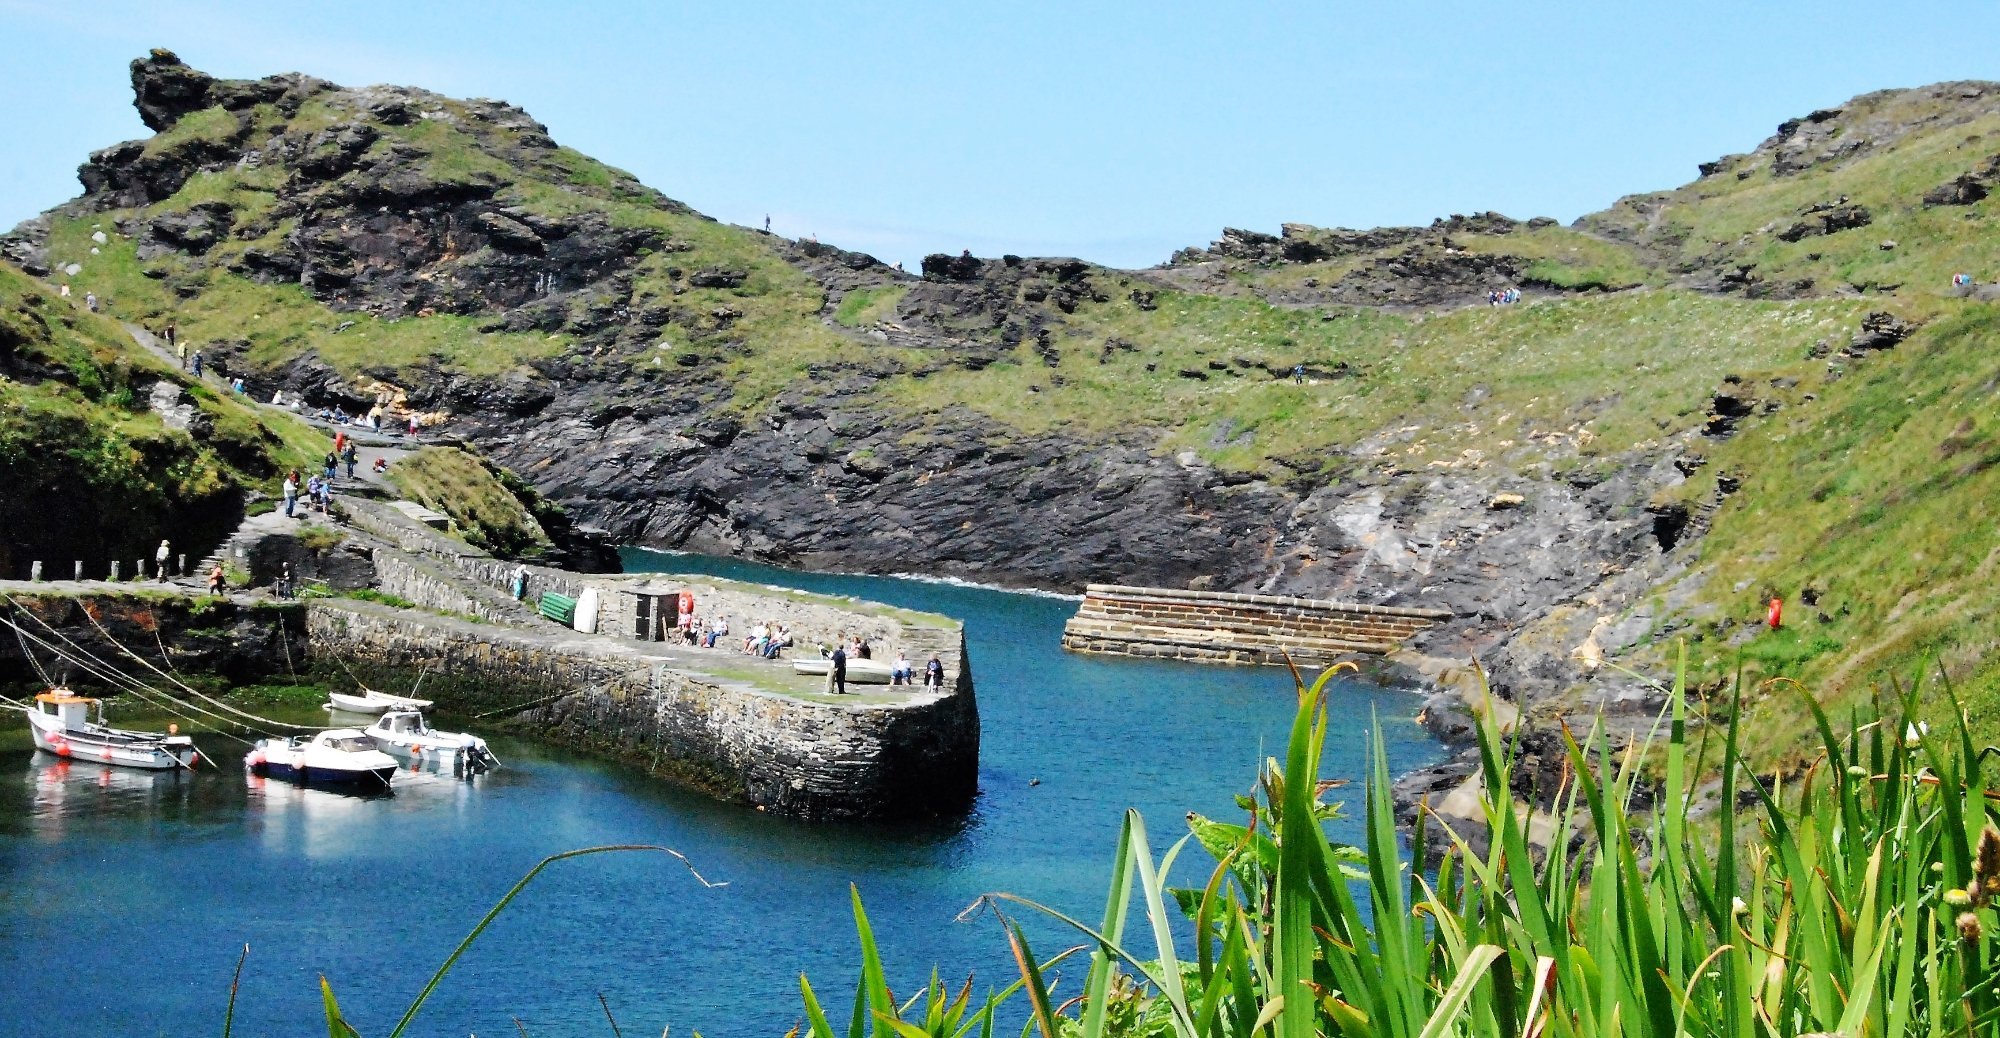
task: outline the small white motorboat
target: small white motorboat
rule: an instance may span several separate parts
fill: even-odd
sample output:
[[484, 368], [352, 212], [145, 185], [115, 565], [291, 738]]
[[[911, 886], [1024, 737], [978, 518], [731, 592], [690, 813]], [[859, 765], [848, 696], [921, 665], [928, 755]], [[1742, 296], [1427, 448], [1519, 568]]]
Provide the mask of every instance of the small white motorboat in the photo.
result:
[[260, 740], [246, 757], [246, 765], [253, 773], [270, 778], [287, 779], [305, 784], [370, 790], [387, 789], [398, 767], [396, 760], [379, 749], [368, 735], [357, 729], [329, 729], [311, 737], [271, 738]]
[[483, 771], [499, 766], [497, 758], [490, 750], [485, 740], [474, 735], [441, 731], [430, 728], [420, 712], [415, 710], [389, 710], [365, 731], [378, 748], [392, 754], [414, 757], [423, 761], [450, 762], [454, 770]]
[[362, 687], [359, 694], [329, 693], [329, 708], [360, 714], [380, 714], [392, 709], [415, 710], [427, 709], [433, 705], [432, 701], [393, 695]]
[[[101, 701], [77, 695], [66, 688], [55, 688], [36, 695], [34, 709], [27, 712], [36, 746], [59, 757], [153, 770], [192, 768], [200, 756], [190, 737], [178, 734], [177, 725], [164, 734], [115, 729], [104, 724]], [[98, 706], [98, 721], [89, 720], [90, 706]]]
[[[869, 659], [849, 658], [846, 662], [846, 682], [861, 684], [890, 684], [892, 674], [890, 663]], [[796, 660], [792, 667], [798, 674], [826, 676], [831, 668], [831, 660], [827, 658]]]

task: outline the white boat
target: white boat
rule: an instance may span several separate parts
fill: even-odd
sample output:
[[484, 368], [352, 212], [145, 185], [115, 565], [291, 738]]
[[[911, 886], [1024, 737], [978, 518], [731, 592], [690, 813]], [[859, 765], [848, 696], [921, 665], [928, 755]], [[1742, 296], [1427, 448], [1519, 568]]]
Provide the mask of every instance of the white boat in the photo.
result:
[[[100, 700], [76, 695], [65, 687], [45, 691], [35, 696], [35, 706], [28, 714], [34, 741], [39, 748], [64, 758], [154, 770], [192, 768], [200, 756], [189, 736], [179, 735], [175, 726], [166, 734], [115, 729], [104, 724]], [[91, 705], [98, 705], [98, 722], [88, 720]]]
[[379, 714], [392, 709], [415, 710], [427, 709], [433, 705], [432, 701], [393, 695], [362, 687], [359, 694], [329, 693], [329, 706], [334, 709], [359, 714]]
[[[892, 674], [890, 663], [871, 659], [849, 658], [846, 662], [846, 682], [860, 684], [890, 684]], [[792, 666], [798, 674], [825, 676], [831, 668], [831, 660], [826, 658], [796, 660]]]
[[396, 760], [379, 749], [368, 735], [357, 729], [329, 729], [311, 737], [271, 738], [260, 740], [246, 757], [246, 765], [253, 773], [271, 778], [288, 779], [306, 784], [366, 789], [387, 789], [399, 766]]
[[450, 762], [454, 770], [482, 771], [498, 766], [499, 762], [483, 739], [471, 734], [440, 731], [430, 728], [420, 712], [415, 710], [389, 710], [365, 731], [377, 747], [389, 753], [414, 757], [426, 761]]

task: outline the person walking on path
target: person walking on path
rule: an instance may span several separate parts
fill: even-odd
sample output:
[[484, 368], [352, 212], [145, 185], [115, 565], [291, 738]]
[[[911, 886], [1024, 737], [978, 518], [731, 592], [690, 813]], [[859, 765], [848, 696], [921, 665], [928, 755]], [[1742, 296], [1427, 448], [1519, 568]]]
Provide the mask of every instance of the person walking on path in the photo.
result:
[[203, 354], [198, 350], [192, 354], [192, 374], [197, 378], [202, 377], [203, 367]]
[[343, 455], [347, 477], [351, 479], [355, 477], [355, 468], [358, 458], [358, 450], [356, 444], [350, 440], [346, 445]]
[[283, 484], [282, 492], [285, 505], [285, 514], [287, 518], [293, 518], [300, 490], [299, 473], [294, 469], [286, 478]]
[[925, 666], [923, 684], [926, 689], [936, 689], [942, 692], [943, 678], [943, 669], [940, 659], [934, 655]]
[[338, 465], [338, 456], [330, 451], [323, 459], [323, 474], [326, 481], [330, 481], [335, 478]]
[[1303, 385], [1305, 380], [1305, 366], [1302, 362], [1294, 366], [1292, 373], [1292, 381], [1296, 384]]
[[94, 292], [87, 292], [85, 298], [86, 307], [88, 311], [94, 313], [98, 312], [98, 300]]
[[293, 576], [288, 563], [283, 563], [281, 573], [275, 583], [275, 595], [282, 599], [289, 599], [293, 597]]
[[170, 545], [168, 539], [162, 539], [156, 551], [156, 579], [163, 582], [167, 580], [169, 564], [171, 553]]
[[221, 595], [224, 578], [224, 571], [222, 565], [218, 562], [211, 569], [208, 575], [208, 587], [210, 595]]
[[185, 344], [177, 344], [176, 350], [179, 363], [182, 370], [188, 370], [188, 351]]
[[844, 646], [837, 643], [830, 660], [828, 675], [828, 689], [832, 694], [841, 695], [845, 694], [847, 656]]

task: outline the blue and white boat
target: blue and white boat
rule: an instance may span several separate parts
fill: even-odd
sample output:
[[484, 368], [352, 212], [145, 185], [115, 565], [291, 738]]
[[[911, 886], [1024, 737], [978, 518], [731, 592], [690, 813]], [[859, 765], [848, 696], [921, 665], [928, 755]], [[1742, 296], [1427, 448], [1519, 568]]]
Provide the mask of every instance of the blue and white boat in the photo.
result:
[[246, 757], [246, 765], [253, 773], [270, 778], [285, 779], [309, 785], [366, 790], [387, 789], [398, 767], [397, 760], [378, 749], [369, 735], [354, 729], [332, 729], [320, 732], [311, 737], [271, 738], [260, 740]]

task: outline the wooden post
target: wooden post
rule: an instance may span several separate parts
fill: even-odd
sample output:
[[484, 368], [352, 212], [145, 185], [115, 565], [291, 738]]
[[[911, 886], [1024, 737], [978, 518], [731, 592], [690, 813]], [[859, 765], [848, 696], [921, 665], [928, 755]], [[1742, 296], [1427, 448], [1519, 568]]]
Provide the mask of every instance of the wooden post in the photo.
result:
[[185, 554], [179, 554], [176, 558], [175, 576], [183, 575], [187, 573], [187, 566]]
[[77, 559], [74, 563], [74, 580], [79, 581], [83, 580], [83, 562]]
[[40, 582], [43, 578], [43, 569], [41, 561], [37, 560], [31, 563], [31, 571], [30, 580], [36, 582]]
[[120, 578], [120, 563], [116, 560], [112, 560], [109, 565], [109, 580], [116, 583]]

